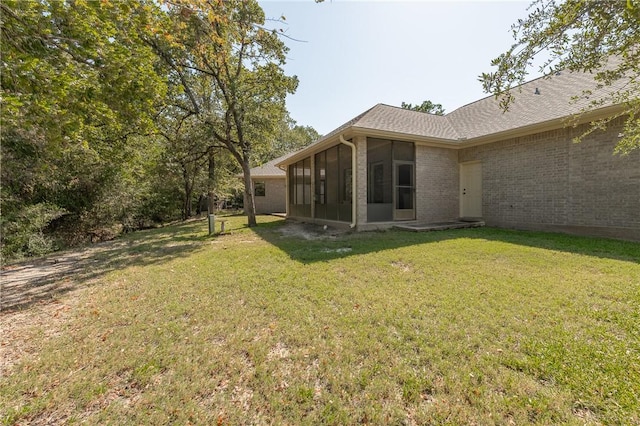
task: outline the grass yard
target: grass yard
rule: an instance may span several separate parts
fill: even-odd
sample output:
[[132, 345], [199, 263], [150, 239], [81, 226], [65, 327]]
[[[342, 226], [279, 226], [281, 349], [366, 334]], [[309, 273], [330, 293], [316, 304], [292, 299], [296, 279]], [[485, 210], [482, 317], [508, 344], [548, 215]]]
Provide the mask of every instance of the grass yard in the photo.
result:
[[285, 225], [281, 218], [259, 217], [259, 227], [246, 229], [244, 217], [228, 217], [229, 234], [208, 238], [206, 221], [195, 222], [127, 236], [130, 248], [95, 260], [109, 264], [108, 272], [93, 277], [81, 292], [58, 296], [58, 303], [69, 305], [68, 315], [53, 333], [31, 327], [29, 342], [39, 349], [20, 360], [0, 381], [0, 410], [4, 424], [169, 424], [518, 424], [640, 424], [640, 244], [636, 243], [484, 228], [425, 233], [395, 231], [330, 235], [319, 229], [301, 237], [299, 225]]

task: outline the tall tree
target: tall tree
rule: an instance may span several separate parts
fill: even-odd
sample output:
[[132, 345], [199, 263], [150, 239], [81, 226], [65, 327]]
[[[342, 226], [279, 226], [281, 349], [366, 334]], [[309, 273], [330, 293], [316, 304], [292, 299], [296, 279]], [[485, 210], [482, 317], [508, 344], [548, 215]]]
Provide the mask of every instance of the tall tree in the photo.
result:
[[292, 118], [287, 117], [287, 119], [280, 122], [276, 132], [272, 136], [268, 144], [261, 144], [254, 151], [254, 161], [255, 165], [260, 165], [274, 159], [303, 148], [315, 141], [319, 139], [321, 135], [311, 126], [298, 125]]
[[413, 105], [409, 103], [402, 102], [401, 108], [406, 109], [438, 115], [444, 115], [445, 111], [441, 104], [435, 104], [429, 100], [425, 100], [422, 104], [418, 105]]
[[2, 231], [11, 228], [11, 232], [2, 232], [3, 244], [17, 234], [26, 212], [36, 209], [49, 219], [39, 222], [40, 230], [62, 212], [74, 217], [77, 225], [95, 208], [128, 162], [131, 145], [129, 135], [146, 131], [155, 105], [162, 95], [164, 86], [154, 67], [158, 58], [129, 29], [144, 25], [145, 10], [133, 11], [128, 2], [58, 1], [17, 1], [7, 0], [0, 3], [2, 26], [2, 60], [0, 64], [2, 140]]
[[[186, 219], [192, 216], [192, 202], [195, 186], [199, 175], [208, 164], [209, 152], [213, 153], [210, 137], [198, 121], [190, 117], [182, 120], [179, 115], [172, 115], [164, 116], [158, 124], [160, 133], [164, 139], [164, 154], [169, 164], [175, 165], [182, 180], [183, 197], [182, 210], [182, 218]], [[212, 166], [212, 171], [216, 169]]]
[[640, 147], [640, 30], [640, 0], [587, 1], [575, 0], [560, 1], [556, 0], [536, 0], [531, 4], [529, 17], [520, 20], [512, 26], [513, 36], [516, 41], [509, 50], [492, 61], [497, 70], [490, 73], [483, 73], [480, 79], [485, 90], [501, 98], [501, 105], [506, 109], [516, 96], [510, 91], [514, 86], [524, 82], [533, 59], [540, 55], [549, 56], [540, 68], [548, 76], [560, 70], [576, 71], [593, 73], [595, 81], [593, 89], [604, 86], [611, 88], [599, 97], [593, 97], [593, 90], [575, 94], [577, 98], [589, 99], [589, 105], [584, 111], [595, 109], [607, 104], [620, 104], [625, 107], [614, 116], [595, 122], [585, 135], [604, 126], [616, 117], [626, 117], [623, 135], [615, 150], [620, 153], [628, 153]]
[[[255, 0], [236, 0], [218, 1], [196, 0], [175, 0], [166, 3], [169, 19], [158, 23], [152, 28], [147, 40], [149, 44], [171, 69], [185, 94], [185, 102], [182, 106], [188, 114], [197, 116], [210, 131], [214, 139], [224, 145], [239, 163], [243, 171], [245, 190], [245, 209], [250, 227], [256, 225], [254, 201], [250, 175], [253, 146], [262, 143], [276, 130], [276, 126], [286, 115], [285, 98], [288, 93], [293, 93], [297, 86], [297, 78], [285, 76], [281, 67], [285, 62], [286, 47], [275, 32], [264, 28], [265, 18], [262, 10]], [[208, 79], [211, 83], [213, 93], [200, 96], [193, 86], [193, 74]]]

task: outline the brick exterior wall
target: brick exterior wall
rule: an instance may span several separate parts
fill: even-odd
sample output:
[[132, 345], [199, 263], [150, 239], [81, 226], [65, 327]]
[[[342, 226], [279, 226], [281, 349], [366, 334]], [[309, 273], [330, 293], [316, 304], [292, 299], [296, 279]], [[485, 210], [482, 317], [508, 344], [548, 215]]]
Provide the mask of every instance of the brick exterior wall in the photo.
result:
[[456, 220], [459, 216], [459, 178], [458, 155], [456, 151], [451, 149], [431, 147], [416, 145], [416, 221], [426, 223], [432, 223]]
[[256, 213], [258, 214], [281, 213], [286, 211], [286, 181], [285, 177], [279, 178], [263, 178], [257, 177], [252, 181], [256, 182], [265, 181], [265, 196], [254, 196]]
[[356, 161], [357, 173], [356, 177], [357, 193], [355, 197], [357, 214], [357, 224], [365, 224], [367, 221], [367, 143], [366, 137], [362, 136], [356, 136], [352, 141], [356, 147]]
[[640, 154], [638, 150], [627, 156], [614, 155], [613, 151], [623, 124], [619, 120], [605, 131], [597, 131], [578, 144], [571, 141], [586, 127], [561, 129], [464, 149], [458, 152], [458, 162], [478, 160], [482, 162], [482, 183], [483, 217], [487, 225], [510, 228], [555, 231], [640, 240]]
[[[625, 157], [612, 154], [624, 121], [619, 120], [606, 130], [593, 133], [577, 145], [572, 139], [581, 134], [587, 127], [559, 129], [458, 150], [416, 145], [416, 223], [432, 223], [456, 220], [460, 217], [460, 163], [480, 161], [482, 169], [482, 202], [483, 218], [487, 225], [507, 228], [552, 231], [636, 240], [640, 240], [640, 149]], [[363, 136], [355, 136], [352, 141], [356, 146], [357, 191], [354, 197], [357, 207], [357, 230], [365, 230], [390, 227], [394, 222], [367, 223], [367, 139]], [[271, 212], [284, 211], [286, 197], [285, 180], [266, 180], [266, 197], [256, 197], [257, 212]], [[313, 222], [348, 227], [348, 223], [306, 218]]]

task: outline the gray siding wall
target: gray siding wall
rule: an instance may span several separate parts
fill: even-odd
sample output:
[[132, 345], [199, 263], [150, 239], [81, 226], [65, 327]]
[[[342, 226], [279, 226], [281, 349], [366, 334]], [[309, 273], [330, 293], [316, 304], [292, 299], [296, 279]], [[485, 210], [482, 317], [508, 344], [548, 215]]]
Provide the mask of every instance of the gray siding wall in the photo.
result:
[[614, 155], [613, 151], [622, 127], [620, 120], [607, 130], [594, 133], [577, 145], [571, 140], [586, 128], [556, 130], [465, 149], [459, 151], [459, 162], [482, 160], [483, 217], [487, 225], [514, 228], [556, 231], [640, 240], [640, 154], [638, 150], [627, 156]]
[[456, 151], [451, 149], [431, 147], [416, 145], [416, 218], [418, 222], [439, 222], [456, 220], [459, 216], [459, 176], [458, 155]]
[[258, 177], [251, 179], [255, 182], [265, 181], [265, 196], [258, 196], [254, 197], [255, 201], [256, 214], [281, 213], [286, 211], [286, 182], [285, 177], [279, 178], [263, 178]]

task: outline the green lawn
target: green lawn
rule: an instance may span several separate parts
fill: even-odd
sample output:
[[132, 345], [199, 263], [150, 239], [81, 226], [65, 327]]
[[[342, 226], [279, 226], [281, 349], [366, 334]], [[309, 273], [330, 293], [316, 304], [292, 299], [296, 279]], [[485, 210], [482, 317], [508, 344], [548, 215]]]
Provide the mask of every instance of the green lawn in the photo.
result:
[[86, 422], [92, 424], [451, 424], [640, 424], [640, 244], [636, 243], [484, 228], [427, 233], [394, 231], [336, 235], [312, 239], [282, 233], [283, 220], [260, 216], [258, 228], [247, 229], [244, 217], [229, 217], [227, 235], [208, 237], [204, 221], [134, 234], [127, 254], [103, 259], [115, 268], [89, 284], [57, 336], [37, 335], [40, 351], [13, 368], [13, 373], [0, 379], [0, 411], [6, 424]]

